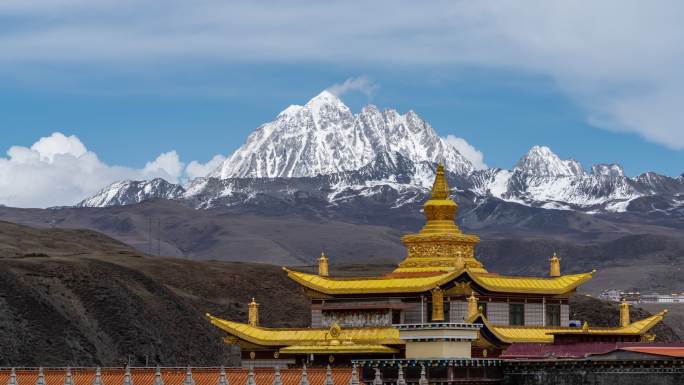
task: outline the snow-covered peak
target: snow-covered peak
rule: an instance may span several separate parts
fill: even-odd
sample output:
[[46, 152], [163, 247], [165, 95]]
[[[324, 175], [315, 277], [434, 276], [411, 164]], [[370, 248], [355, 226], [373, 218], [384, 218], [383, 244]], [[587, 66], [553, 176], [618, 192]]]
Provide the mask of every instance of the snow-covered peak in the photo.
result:
[[373, 105], [365, 106], [360, 113], [355, 115], [339, 98], [329, 91], [324, 91], [302, 106], [292, 105], [279, 114], [274, 121], [262, 125], [250, 135], [244, 145], [234, 152], [219, 168], [209, 175], [223, 179], [238, 177], [305, 177], [357, 170], [373, 161], [378, 155], [387, 154], [392, 157], [397, 153], [414, 162], [443, 162], [448, 169], [455, 173], [465, 175], [473, 170], [472, 164], [459, 153], [457, 149], [442, 139], [428, 123], [412, 111], [403, 115], [394, 110], [381, 111]]
[[184, 190], [181, 186], [167, 182], [166, 180], [159, 178], [142, 181], [135, 181], [127, 180], [115, 182], [101, 190], [96, 194], [80, 202], [76, 207], [103, 207], [123, 205], [135, 203], [139, 203], [145, 200], [156, 198], [169, 199], [175, 199], [179, 198], [183, 195]]
[[340, 108], [348, 108], [339, 98], [328, 90], [324, 90], [319, 94], [308, 101], [305, 106], [311, 109], [319, 108], [325, 106], [334, 106]]
[[592, 174], [597, 176], [620, 177], [624, 177], [624, 171], [622, 166], [618, 164], [597, 164], [592, 166]]
[[533, 146], [518, 162], [515, 169], [524, 173], [533, 174], [539, 176], [575, 176], [584, 175], [585, 173], [580, 163], [574, 160], [562, 160], [546, 146]]

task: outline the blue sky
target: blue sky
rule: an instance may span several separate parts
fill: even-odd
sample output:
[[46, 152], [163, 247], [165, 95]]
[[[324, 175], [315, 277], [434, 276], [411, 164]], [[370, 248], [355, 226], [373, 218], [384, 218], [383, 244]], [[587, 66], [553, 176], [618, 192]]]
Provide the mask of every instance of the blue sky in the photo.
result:
[[[588, 169], [594, 163], [621, 163], [629, 176], [652, 170], [675, 177], [684, 171], [684, 131], [680, 109], [684, 101], [684, 29], [680, 26], [684, 8], [679, 2], [658, 1], [645, 5], [639, 1], [571, 2], [540, 1], [522, 8], [516, 1], [492, 2], [438, 1], [425, 6], [412, 2], [263, 2], [175, 1], [156, 1], [9, 0], [0, 5], [0, 151], [14, 147], [29, 148], [37, 141], [56, 132], [75, 137], [88, 152], [107, 168], [103, 178], [150, 176], [156, 171], [178, 180], [177, 165], [163, 166], [157, 156], [174, 151], [179, 163], [206, 162], [217, 154], [230, 155], [252, 130], [291, 104], [302, 104], [325, 88], [358, 77], [373, 85], [372, 93], [352, 89], [340, 96], [355, 111], [367, 103], [402, 111], [415, 110], [441, 134], [459, 136], [483, 153], [488, 166], [510, 168], [532, 145], [547, 145], [562, 158], [576, 158]], [[0, 155], [0, 172], [11, 176], [18, 158]], [[94, 185], [67, 191], [64, 202], [91, 191]], [[3, 201], [12, 203], [14, 194], [6, 193]]]

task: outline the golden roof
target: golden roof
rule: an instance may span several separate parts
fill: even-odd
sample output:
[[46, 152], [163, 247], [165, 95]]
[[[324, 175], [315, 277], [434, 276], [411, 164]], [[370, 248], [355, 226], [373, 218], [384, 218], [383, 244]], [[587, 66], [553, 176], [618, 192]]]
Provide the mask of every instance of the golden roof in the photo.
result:
[[343, 294], [371, 294], [394, 293], [418, 293], [427, 291], [444, 284], [456, 278], [462, 274], [467, 274], [473, 282], [492, 292], [551, 294], [553, 295], [566, 293], [592, 278], [593, 272], [545, 278], [535, 277], [503, 276], [495, 274], [473, 272], [469, 270], [444, 273], [426, 276], [404, 276], [396, 277], [392, 275], [375, 278], [333, 278], [289, 270], [284, 268], [290, 278], [308, 288], [328, 295]]
[[306, 287], [320, 292], [326, 294], [354, 294], [377, 293], [399, 293], [422, 292], [430, 290], [455, 278], [459, 272], [446, 273], [437, 275], [394, 278], [383, 277], [373, 278], [333, 278], [289, 270], [290, 269], [283, 268], [291, 279]]
[[278, 347], [294, 345], [323, 344], [336, 340], [345, 342], [350, 341], [354, 343], [374, 345], [381, 344], [404, 344], [399, 338], [399, 331], [393, 327], [361, 328], [344, 328], [339, 330], [339, 336], [334, 338], [330, 334], [330, 329], [314, 328], [267, 328], [225, 320], [207, 314], [206, 316], [213, 325], [234, 336], [254, 344], [264, 346], [274, 346]]
[[499, 292], [533, 293], [542, 294], [561, 294], [569, 292], [585, 282], [591, 279], [595, 271], [591, 272], [554, 277], [535, 277], [505, 276], [496, 274], [484, 273], [471, 273], [470, 275], [477, 284], [490, 291]]
[[649, 317], [635, 322], [623, 327], [594, 327], [580, 328], [570, 327], [516, 326], [493, 326], [480, 312], [466, 322], [480, 322], [500, 340], [506, 343], [553, 343], [555, 334], [579, 334], [602, 335], [643, 335], [660, 322], [667, 312], [666, 310]]

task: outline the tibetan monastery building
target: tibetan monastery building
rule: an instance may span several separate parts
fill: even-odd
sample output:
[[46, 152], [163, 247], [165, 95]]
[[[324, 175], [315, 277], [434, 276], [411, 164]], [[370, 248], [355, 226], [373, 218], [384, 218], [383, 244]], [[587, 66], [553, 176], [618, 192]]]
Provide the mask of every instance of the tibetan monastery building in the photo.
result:
[[[303, 287], [311, 302], [311, 327], [298, 329], [273, 329], [258, 325], [258, 305], [252, 301], [248, 323], [233, 322], [208, 315], [209, 321], [227, 333], [226, 343], [241, 345], [244, 357], [264, 359], [319, 355], [332, 359], [336, 356], [358, 358], [403, 358], [407, 355], [421, 354], [464, 355], [468, 357], [495, 357], [512, 344], [528, 343], [545, 344], [582, 342], [633, 342], [653, 340], [649, 330], [663, 319], [665, 312], [634, 322], [630, 322], [627, 304], [622, 304], [620, 325], [610, 328], [596, 328], [586, 324], [580, 328], [570, 326], [568, 300], [580, 285], [591, 279], [594, 272], [561, 275], [559, 258], [554, 255], [550, 260], [549, 275], [545, 277], [507, 276], [490, 272], [476, 257], [475, 248], [479, 241], [479, 236], [463, 233], [455, 223], [458, 204], [451, 199], [443, 168], [440, 164], [429, 199], [424, 205], [426, 224], [418, 233], [405, 235], [401, 240], [407, 248], [407, 256], [394, 271], [384, 276], [365, 278], [337, 278], [329, 275], [327, 257], [321, 255], [318, 275], [284, 269], [288, 276]], [[453, 347], [431, 346], [428, 353], [417, 353], [425, 346], [409, 344], [442, 343], [467, 342], [468, 353]]]

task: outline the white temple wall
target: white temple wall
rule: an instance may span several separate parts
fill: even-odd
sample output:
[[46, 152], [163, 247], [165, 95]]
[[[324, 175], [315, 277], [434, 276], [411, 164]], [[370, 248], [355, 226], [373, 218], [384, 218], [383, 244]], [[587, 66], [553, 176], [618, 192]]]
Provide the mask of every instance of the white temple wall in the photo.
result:
[[467, 316], [467, 303], [464, 301], [450, 301], [449, 318], [450, 322], [464, 322]]
[[560, 308], [561, 316], [561, 326], [565, 327], [569, 326], [569, 305], [567, 304], [561, 304]]
[[539, 303], [525, 303], [524, 308], [525, 326], [543, 326], [544, 313], [544, 308], [543, 304]]
[[487, 305], [487, 317], [490, 322], [495, 325], [509, 325], [509, 308], [508, 303], [504, 302], [489, 302]]

